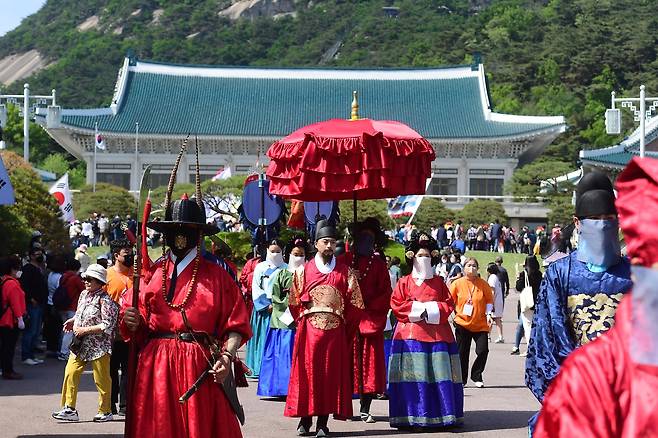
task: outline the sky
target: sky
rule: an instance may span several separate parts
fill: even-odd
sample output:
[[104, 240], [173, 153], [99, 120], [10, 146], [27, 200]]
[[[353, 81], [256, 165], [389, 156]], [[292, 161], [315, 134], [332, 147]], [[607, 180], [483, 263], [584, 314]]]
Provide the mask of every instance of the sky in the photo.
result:
[[0, 0], [0, 36], [17, 27], [20, 23], [22, 19], [38, 11], [42, 5], [47, 1], [45, 0]]

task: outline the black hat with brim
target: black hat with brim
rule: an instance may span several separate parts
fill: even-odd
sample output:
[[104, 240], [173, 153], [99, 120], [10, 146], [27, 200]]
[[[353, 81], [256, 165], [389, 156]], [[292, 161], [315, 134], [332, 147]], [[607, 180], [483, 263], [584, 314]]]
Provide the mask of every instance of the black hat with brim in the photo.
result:
[[220, 232], [216, 225], [206, 223], [205, 213], [195, 201], [184, 196], [183, 199], [177, 200], [171, 203], [165, 214], [165, 220], [159, 221], [152, 221], [147, 223], [148, 227], [165, 235], [181, 228], [195, 228], [205, 235], [213, 235]]

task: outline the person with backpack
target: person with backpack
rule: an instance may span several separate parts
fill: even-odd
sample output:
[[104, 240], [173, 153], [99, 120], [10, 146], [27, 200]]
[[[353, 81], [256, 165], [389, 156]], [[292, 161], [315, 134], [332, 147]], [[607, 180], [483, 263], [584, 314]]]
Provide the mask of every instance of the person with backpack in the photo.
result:
[[[80, 263], [77, 259], [70, 258], [67, 262], [66, 270], [62, 275], [60, 282], [60, 287], [53, 296], [53, 304], [59, 313], [61, 320], [66, 321], [75, 316], [79, 297], [85, 287], [84, 283], [79, 273], [80, 269]], [[57, 358], [61, 361], [67, 361], [69, 356], [70, 349], [69, 349], [73, 336], [72, 332], [63, 331], [62, 336], [60, 351]]]
[[0, 259], [0, 365], [2, 369], [2, 378], [8, 380], [19, 380], [23, 378], [22, 374], [15, 372], [13, 365], [13, 361], [17, 340], [19, 335], [19, 331], [25, 328], [23, 316], [26, 312], [25, 298], [25, 294], [18, 280], [21, 275], [21, 261], [18, 256], [13, 255]]

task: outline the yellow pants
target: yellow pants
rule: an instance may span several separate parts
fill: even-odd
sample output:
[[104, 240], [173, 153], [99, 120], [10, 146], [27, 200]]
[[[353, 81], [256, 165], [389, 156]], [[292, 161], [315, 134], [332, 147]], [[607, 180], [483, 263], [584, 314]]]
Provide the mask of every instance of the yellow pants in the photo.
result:
[[[110, 354], [105, 355], [90, 362], [93, 370], [93, 376], [99, 395], [99, 413], [107, 414], [111, 412], [111, 386], [112, 384], [110, 372]], [[88, 362], [79, 359], [71, 354], [66, 365], [62, 391], [62, 406], [76, 407], [77, 396], [80, 378]]]

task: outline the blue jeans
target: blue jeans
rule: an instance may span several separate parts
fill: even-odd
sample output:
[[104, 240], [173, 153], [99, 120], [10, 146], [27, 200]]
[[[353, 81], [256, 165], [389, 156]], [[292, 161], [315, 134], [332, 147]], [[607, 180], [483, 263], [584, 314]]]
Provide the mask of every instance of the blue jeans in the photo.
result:
[[27, 306], [27, 313], [29, 321], [23, 333], [22, 342], [22, 360], [30, 359], [34, 359], [34, 349], [36, 346], [38, 340], [43, 318], [43, 309], [41, 305], [34, 306], [30, 301]]
[[522, 339], [524, 336], [524, 329], [523, 324], [520, 318], [518, 324], [516, 328], [515, 339], [515, 348], [518, 350]]

